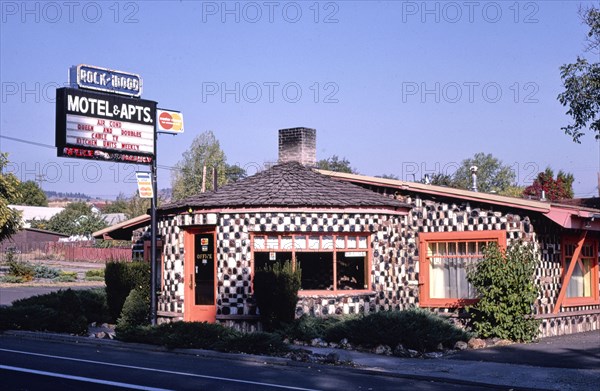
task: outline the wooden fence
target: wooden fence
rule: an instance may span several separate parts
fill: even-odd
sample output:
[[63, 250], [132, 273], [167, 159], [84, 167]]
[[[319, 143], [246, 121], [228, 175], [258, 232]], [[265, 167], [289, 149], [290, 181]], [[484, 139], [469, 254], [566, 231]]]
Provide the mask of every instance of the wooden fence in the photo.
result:
[[[20, 243], [6, 249], [13, 252], [18, 260], [28, 261], [50, 259], [56, 259], [68, 261], [78, 261], [104, 263], [111, 260], [132, 261], [132, 251], [131, 247], [118, 247], [104, 248], [94, 247], [92, 242], [39, 242], [35, 243]], [[0, 260], [5, 260], [7, 251], [3, 251], [0, 255]]]

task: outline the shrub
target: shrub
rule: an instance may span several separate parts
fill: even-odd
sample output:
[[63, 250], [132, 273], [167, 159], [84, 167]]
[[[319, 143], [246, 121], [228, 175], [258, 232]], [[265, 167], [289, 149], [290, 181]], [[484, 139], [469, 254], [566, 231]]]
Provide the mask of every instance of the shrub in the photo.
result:
[[97, 289], [75, 290], [76, 293], [80, 300], [84, 315], [87, 319], [88, 323], [94, 322], [101, 323], [107, 323], [111, 321], [106, 300], [106, 293], [104, 288], [97, 288]]
[[73, 282], [77, 281], [77, 273], [75, 272], [60, 271], [59, 275], [56, 279], [56, 281], [61, 282]]
[[69, 289], [28, 298], [15, 301], [11, 307], [6, 307], [1, 309], [0, 315], [2, 325], [1, 328], [47, 331], [65, 332], [82, 335], [87, 332], [88, 319], [78, 295], [75, 291]]
[[458, 328], [445, 319], [426, 310], [418, 309], [410, 309], [412, 310], [377, 312], [366, 316], [337, 323], [325, 331], [325, 340], [332, 342], [338, 342], [344, 338], [354, 344], [371, 347], [383, 344], [393, 348], [400, 344], [409, 349], [414, 349], [422, 352], [436, 350], [440, 344], [447, 348], [452, 348], [456, 342], [460, 340], [467, 341], [470, 337], [468, 333]]
[[7, 262], [9, 268], [9, 275], [22, 278], [23, 282], [30, 281], [34, 278], [35, 273], [34, 266], [27, 262], [22, 262], [17, 260], [12, 259]]
[[301, 271], [299, 267], [294, 268], [291, 261], [287, 261], [282, 264], [276, 263], [271, 267], [268, 266], [264, 269], [255, 271], [253, 284], [254, 288], [254, 295], [260, 312], [263, 328], [268, 331], [281, 327], [283, 324], [292, 322], [294, 320], [296, 307], [298, 300], [298, 293], [301, 283]]
[[105, 276], [105, 269], [94, 269], [92, 270], [87, 270], [85, 273], [85, 279], [89, 281], [95, 281], [104, 280]]
[[21, 283], [25, 282], [25, 279], [23, 277], [11, 275], [6, 275], [1, 277], [0, 278], [0, 282], [9, 283]]
[[282, 337], [294, 340], [309, 342], [316, 338], [323, 338], [328, 331], [328, 330], [346, 320], [352, 319], [352, 316], [332, 316], [323, 318], [311, 316], [305, 314], [286, 326], [278, 332]]
[[479, 293], [479, 302], [468, 309], [474, 329], [483, 338], [495, 337], [517, 341], [530, 341], [536, 337], [538, 333], [539, 321], [532, 318], [533, 305], [537, 296], [537, 292], [534, 283], [535, 255], [530, 247], [522, 244], [515, 244], [503, 253], [496, 245], [488, 246], [480, 263], [472, 270], [468, 272], [467, 279]]
[[289, 351], [288, 346], [283, 342], [282, 338], [278, 334], [262, 332], [253, 332], [255, 333], [241, 334], [236, 334], [224, 339], [220, 342], [214, 344], [214, 349], [222, 351], [237, 353], [258, 354], [262, 354], [273, 355], [283, 353]]
[[34, 277], [36, 278], [53, 279], [59, 277], [60, 273], [60, 270], [46, 266], [47, 265], [36, 265], [34, 268]]
[[117, 322], [117, 329], [126, 329], [134, 327], [148, 325], [150, 321], [150, 302], [148, 292], [143, 292], [137, 289], [132, 289], [126, 299], [122, 309], [121, 314]]
[[212, 324], [204, 322], [174, 322], [156, 326], [134, 327], [127, 329], [116, 327], [117, 338], [129, 342], [137, 342], [148, 343], [165, 346], [169, 348], [188, 348], [211, 349], [214, 344], [236, 334], [234, 330], [225, 327], [219, 324]]
[[140, 326], [124, 329], [117, 327], [117, 338], [124, 341], [161, 345], [171, 349], [178, 348], [211, 349], [229, 352], [256, 354], [279, 354], [289, 350], [287, 345], [283, 343], [281, 336], [276, 334], [260, 332], [259, 333], [243, 334], [219, 324], [212, 324], [204, 322], [175, 322], [156, 326]]
[[121, 313], [125, 301], [131, 290], [135, 288], [142, 292], [148, 292], [150, 295], [150, 264], [139, 262], [126, 263], [124, 262], [111, 261], [106, 263], [105, 274], [105, 281], [108, 307], [112, 320], [117, 320]]

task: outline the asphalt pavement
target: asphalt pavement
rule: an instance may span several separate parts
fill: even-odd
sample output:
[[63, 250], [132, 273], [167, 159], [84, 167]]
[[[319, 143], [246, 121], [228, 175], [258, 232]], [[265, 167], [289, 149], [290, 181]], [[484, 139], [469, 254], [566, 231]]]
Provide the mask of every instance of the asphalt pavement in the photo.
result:
[[105, 286], [103, 283], [98, 283], [94, 284], [89, 282], [71, 283], [62, 285], [56, 284], [53, 286], [22, 286], [0, 287], [0, 305], [9, 305], [13, 302], [20, 299], [27, 298], [32, 296], [45, 294], [61, 290], [71, 289], [78, 290], [92, 289]]
[[[545, 339], [533, 344], [518, 344], [475, 351], [466, 351], [434, 359], [410, 358], [403, 358], [346, 350], [327, 348], [301, 347], [318, 354], [336, 353], [340, 361], [352, 363], [352, 367], [347, 370], [403, 378], [437, 381], [486, 389], [587, 390], [598, 391], [600, 382], [600, 332], [595, 331], [567, 336]], [[70, 343], [108, 344], [125, 349], [160, 351], [165, 348], [140, 344], [129, 344], [112, 340], [102, 340], [57, 334], [11, 331], [6, 334], [29, 339], [39, 339], [60, 341]], [[176, 353], [230, 360], [247, 361], [276, 365], [293, 366], [314, 366], [319, 364], [294, 361], [286, 358], [224, 353], [193, 349], [176, 349]]]

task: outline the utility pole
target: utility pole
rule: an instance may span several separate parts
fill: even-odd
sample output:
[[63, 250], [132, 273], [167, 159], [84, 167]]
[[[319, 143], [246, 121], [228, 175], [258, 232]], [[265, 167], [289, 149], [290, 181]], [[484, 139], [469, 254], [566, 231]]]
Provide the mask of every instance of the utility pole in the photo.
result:
[[151, 167], [151, 173], [153, 193], [151, 203], [151, 324], [156, 326], [157, 320], [157, 247], [157, 218], [156, 214], [157, 204], [157, 148], [158, 130], [155, 124], [154, 141], [154, 156]]

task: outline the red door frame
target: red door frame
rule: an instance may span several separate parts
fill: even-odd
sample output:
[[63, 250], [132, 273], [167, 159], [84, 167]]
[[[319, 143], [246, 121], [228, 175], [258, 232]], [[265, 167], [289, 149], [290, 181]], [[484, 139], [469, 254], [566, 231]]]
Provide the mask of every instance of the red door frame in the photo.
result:
[[[193, 321], [215, 323], [217, 308], [216, 304], [217, 290], [217, 260], [216, 255], [217, 251], [216, 240], [216, 231], [214, 226], [209, 228], [195, 228], [184, 231], [184, 269], [185, 273], [184, 278], [184, 321]], [[195, 305], [195, 281], [194, 277], [195, 255], [195, 236], [198, 234], [212, 234], [213, 239], [214, 279], [214, 300], [213, 305]]]

